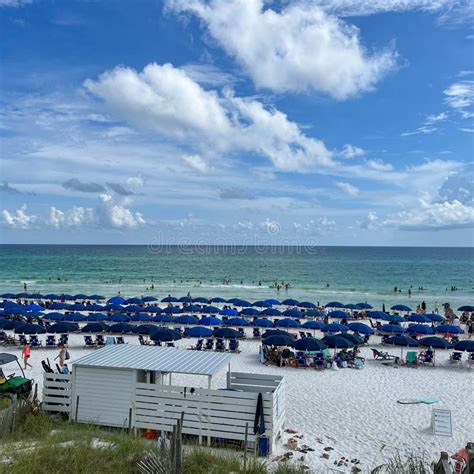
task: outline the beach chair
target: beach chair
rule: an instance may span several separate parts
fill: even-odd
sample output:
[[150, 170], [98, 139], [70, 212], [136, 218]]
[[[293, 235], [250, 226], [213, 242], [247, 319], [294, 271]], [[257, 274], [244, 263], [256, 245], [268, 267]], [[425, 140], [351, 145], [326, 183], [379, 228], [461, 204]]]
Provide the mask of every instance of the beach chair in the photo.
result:
[[174, 342], [167, 342], [166, 347], [170, 347], [174, 348], [175, 346]]
[[42, 359], [41, 364], [45, 373], [54, 373], [54, 371], [51, 367], [50, 368], [49, 361], [43, 360]]
[[41, 347], [42, 345], [42, 341], [40, 341], [36, 335], [32, 335], [31, 337], [30, 335], [30, 343], [31, 347]]
[[393, 361], [396, 357], [386, 352], [380, 351], [376, 349], [372, 348], [372, 350], [373, 356], [375, 360], [389, 361]]
[[106, 345], [114, 345], [116, 343], [115, 338], [116, 337], [111, 336], [107, 336], [105, 342]]
[[235, 353], [239, 353], [240, 352], [238, 348], [239, 348], [239, 341], [235, 339], [231, 339], [229, 342], [229, 346], [228, 348], [229, 352]]
[[225, 351], [225, 347], [224, 340], [222, 339], [217, 339], [216, 342], [215, 351], [217, 351], [221, 352]]
[[405, 360], [406, 366], [410, 366], [415, 367], [418, 365], [418, 355], [416, 351], [408, 351], [406, 355], [406, 359]]
[[124, 337], [122, 336], [117, 336], [116, 339], [116, 344], [125, 344]]
[[84, 336], [84, 341], [85, 347], [95, 347], [95, 344], [92, 338], [92, 336], [86, 336], [88, 335]]
[[255, 338], [259, 338], [261, 337], [261, 333], [259, 328], [253, 328], [253, 337]]
[[159, 341], [154, 341], [154, 345], [160, 347], [162, 346], [161, 341], [157, 340]]
[[435, 363], [434, 358], [434, 354], [433, 350], [429, 349], [427, 350], [419, 353], [418, 358], [418, 362], [424, 365], [431, 364], [434, 368]]
[[469, 367], [471, 367], [474, 363], [474, 352], [470, 352], [472, 353], [469, 353], [468, 358]]
[[28, 341], [27, 342], [26, 336], [22, 335], [19, 335], [19, 345], [22, 346], [26, 345]]
[[56, 347], [56, 339], [54, 335], [47, 335], [45, 345], [45, 347]]
[[213, 350], [214, 348], [214, 340], [212, 339], [207, 339], [205, 347], [205, 350]]
[[312, 337], [312, 334], [310, 332], [306, 332], [306, 337]]
[[147, 345], [147, 344], [144, 339], [143, 335], [139, 335], [138, 337], [139, 341], [139, 344], [142, 345]]
[[307, 364], [304, 352], [298, 352], [300, 351], [296, 352], [296, 359], [297, 367], [302, 367], [306, 368], [307, 366]]
[[240, 333], [244, 339], [246, 337], [244, 328], [240, 327], [242, 328], [238, 328], [239, 335]]
[[306, 338], [306, 333], [302, 331], [299, 331], [299, 335], [301, 339]]
[[67, 345], [68, 343], [68, 336], [67, 334], [63, 334], [62, 336], [61, 334], [59, 341], [59, 345], [64, 344], [62, 345]]
[[96, 346], [100, 347], [101, 346], [105, 346], [105, 341], [103, 336], [101, 335], [97, 335], [95, 341]]
[[454, 351], [450, 356], [450, 362], [454, 363], [459, 362], [462, 360], [462, 352]]
[[199, 338], [195, 346], [191, 346], [187, 349], [192, 350], [203, 350], [203, 346], [204, 340]]
[[325, 368], [325, 358], [323, 353], [322, 352], [318, 352], [314, 357], [313, 359], [314, 363], [314, 366], [316, 370], [324, 370]]

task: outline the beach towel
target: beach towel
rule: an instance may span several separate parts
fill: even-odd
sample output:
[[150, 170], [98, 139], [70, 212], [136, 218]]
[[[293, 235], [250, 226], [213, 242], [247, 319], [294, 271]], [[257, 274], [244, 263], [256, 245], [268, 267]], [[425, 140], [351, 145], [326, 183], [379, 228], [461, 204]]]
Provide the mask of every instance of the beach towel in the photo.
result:
[[397, 400], [397, 403], [402, 404], [433, 404], [438, 402], [439, 400], [435, 398], [425, 398], [423, 399], [403, 399]]

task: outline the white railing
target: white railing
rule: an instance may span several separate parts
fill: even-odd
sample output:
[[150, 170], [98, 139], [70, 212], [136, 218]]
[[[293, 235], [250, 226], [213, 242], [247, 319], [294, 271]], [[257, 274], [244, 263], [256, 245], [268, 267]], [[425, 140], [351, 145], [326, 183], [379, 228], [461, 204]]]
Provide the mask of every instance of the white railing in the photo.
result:
[[45, 373], [43, 379], [43, 405], [42, 403], [43, 410], [53, 412], [61, 412], [70, 413], [71, 400], [72, 396], [72, 385], [71, 380], [72, 376], [69, 374]]

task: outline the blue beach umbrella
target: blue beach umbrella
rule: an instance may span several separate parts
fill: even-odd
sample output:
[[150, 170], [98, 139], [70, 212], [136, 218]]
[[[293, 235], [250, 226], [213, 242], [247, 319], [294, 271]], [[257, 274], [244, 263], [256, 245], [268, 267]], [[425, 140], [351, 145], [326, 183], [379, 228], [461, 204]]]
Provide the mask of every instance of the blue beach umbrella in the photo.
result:
[[[291, 337], [293, 337], [288, 334], [288, 332], [281, 329], [267, 329], [262, 335], [262, 339], [264, 339], [270, 336], [277, 335], [283, 335]], [[294, 338], [292, 338], [293, 340], [294, 342]]]
[[181, 313], [181, 309], [175, 306], [171, 306], [169, 307], [164, 308], [161, 312], [167, 314], [177, 314]]
[[365, 344], [365, 342], [363, 338], [359, 336], [354, 334], [343, 333], [339, 333], [334, 335], [346, 338], [348, 340], [356, 345], [361, 345]]
[[5, 309], [4, 308], [3, 314], [6, 315], [24, 315], [28, 312], [27, 311], [20, 307], [9, 307]]
[[459, 311], [465, 312], [464, 311], [470, 312], [474, 312], [474, 306], [469, 305], [465, 305], [458, 308], [458, 312]]
[[223, 298], [219, 297], [214, 297], [209, 300], [210, 303], [224, 303], [227, 301]]
[[87, 319], [88, 318], [84, 315], [80, 313], [69, 313], [71, 314], [66, 314], [64, 317], [64, 321], [71, 322], [77, 322], [86, 321]]
[[388, 322], [393, 323], [397, 323], [405, 322], [406, 320], [405, 318], [397, 314], [394, 315], [388, 314], [384, 317], [382, 317], [382, 319]]
[[155, 325], [151, 324], [143, 324], [135, 327], [127, 324], [125, 325], [133, 327], [131, 332], [142, 335], [149, 335], [156, 331], [159, 327]]
[[297, 306], [301, 308], [310, 309], [315, 309], [316, 307], [316, 305], [314, 303], [306, 301], [304, 301], [297, 304]]
[[12, 293], [4, 293], [0, 295], [0, 297], [10, 299], [15, 298], [16, 295]]
[[304, 315], [303, 314], [300, 310], [294, 309], [288, 309], [282, 312], [283, 316], [295, 318], [300, 318]]
[[274, 326], [273, 322], [265, 318], [257, 318], [253, 321], [252, 325], [256, 327], [261, 327], [265, 328], [272, 327]]
[[275, 326], [278, 327], [295, 328], [299, 327], [299, 325], [295, 320], [288, 318], [284, 318], [277, 321], [276, 320]]
[[286, 299], [281, 302], [282, 305], [291, 306], [298, 306], [299, 304], [298, 300], [294, 299]]
[[373, 319], [384, 319], [389, 316], [386, 312], [380, 311], [371, 311], [367, 312], [367, 317]]
[[441, 334], [461, 334], [465, 332], [459, 327], [454, 325], [448, 324], [441, 324], [435, 328], [436, 333]]
[[124, 311], [124, 307], [117, 303], [108, 303], [104, 308], [105, 311], [110, 311], [119, 312]]
[[65, 316], [63, 313], [55, 312], [51, 312], [53, 313], [48, 313], [43, 316], [43, 319], [51, 321], [63, 321]]
[[84, 294], [77, 294], [73, 296], [73, 299], [76, 300], [84, 300], [88, 299], [88, 296]]
[[332, 302], [328, 302], [325, 306], [327, 308], [344, 308], [344, 304], [340, 302], [336, 301], [330, 301]]
[[150, 334], [150, 339], [154, 341], [166, 342], [173, 341], [181, 339], [181, 335], [178, 332], [171, 329], [165, 328], [157, 328], [157, 330], [156, 330]]
[[279, 305], [282, 303], [279, 300], [275, 299], [271, 299], [273, 298], [264, 300], [265, 303], [272, 305]]
[[421, 335], [433, 335], [435, 332], [432, 328], [423, 324], [413, 324], [408, 327], [406, 331], [408, 334]]
[[110, 326], [109, 327], [109, 331], [112, 333], [123, 333], [121, 334], [127, 333], [131, 333], [135, 332], [135, 326], [132, 325], [127, 323], [117, 323]]
[[68, 334], [66, 333], [76, 332], [79, 328], [79, 324], [70, 322], [66, 322], [62, 321], [64, 322], [59, 322], [52, 325], [47, 329], [47, 332], [51, 334]]
[[200, 313], [203, 312], [203, 308], [200, 306], [191, 304], [183, 308], [186, 312], [196, 313]]
[[322, 340], [329, 348], [340, 349], [346, 349], [354, 347], [355, 344], [346, 338], [343, 337], [338, 335], [326, 335]]
[[251, 307], [252, 305], [252, 303], [246, 300], [240, 299], [239, 298], [237, 303], [233, 303], [237, 306], [242, 307]]
[[126, 315], [122, 314], [115, 314], [111, 317], [111, 321], [115, 322], [116, 323], [126, 323], [130, 321], [130, 317]]
[[125, 299], [121, 297], [117, 296], [115, 297], [113, 297], [108, 300], [107, 301], [108, 304], [112, 304], [121, 305], [125, 302]]
[[65, 303], [59, 302], [52, 302], [48, 307], [48, 309], [53, 310], [63, 310], [67, 309], [69, 305]]
[[104, 296], [96, 294], [92, 294], [94, 295], [89, 295], [87, 299], [92, 300], [98, 301], [100, 300], [104, 300], [105, 298]]
[[86, 310], [89, 311], [102, 311], [104, 310], [104, 306], [96, 303], [92, 303], [94, 304], [87, 305]]
[[406, 347], [418, 347], [420, 342], [416, 340], [411, 337], [404, 335], [397, 335], [395, 336], [391, 336], [384, 340], [385, 345], [386, 344], [399, 346]]
[[30, 305], [23, 306], [23, 309], [27, 311], [43, 311], [45, 308], [37, 304], [28, 304]]
[[171, 296], [169, 296], [164, 298], [160, 301], [163, 303], [174, 303], [179, 302], [179, 299], [175, 297]]
[[458, 342], [454, 345], [454, 349], [458, 351], [474, 352], [474, 341], [472, 340], [464, 340]]
[[281, 311], [275, 308], [267, 308], [260, 312], [261, 317], [262, 316], [281, 316]]
[[157, 298], [153, 296], [146, 296], [142, 298], [142, 300], [144, 303], [148, 303], [151, 302], [158, 301], [158, 298]]
[[5, 319], [1, 318], [3, 319], [0, 319], [0, 330], [13, 330], [25, 324], [25, 322], [16, 320]]
[[137, 313], [130, 316], [129, 320], [133, 322], [147, 322], [152, 320], [152, 316], [148, 315], [150, 314], [141, 313]]
[[167, 323], [172, 322], [176, 319], [174, 317], [169, 314], [158, 314], [152, 318], [153, 322], [162, 323]]
[[353, 317], [350, 313], [340, 310], [336, 310], [328, 313], [328, 317], [342, 319], [348, 319]]
[[252, 306], [264, 308], [273, 306], [272, 305], [272, 304], [267, 302], [267, 301], [266, 301], [261, 300], [254, 302]]
[[88, 309], [86, 305], [79, 303], [70, 304], [68, 309], [74, 311], [84, 311]]
[[249, 323], [245, 318], [233, 317], [235, 318], [231, 318], [225, 323], [229, 326], [240, 326], [242, 327], [247, 326], [250, 324]]
[[433, 313], [429, 313], [424, 315], [431, 320], [430, 321], [432, 322], [444, 322], [445, 320], [446, 319], [442, 316], [438, 314]]
[[358, 322], [354, 322], [349, 324], [348, 325], [349, 330], [362, 334], [367, 335], [372, 335], [374, 334], [374, 330], [366, 324]]
[[206, 306], [202, 309], [202, 313], [207, 314], [218, 314], [220, 311], [221, 310], [217, 307], [213, 306]]
[[432, 322], [430, 318], [423, 314], [415, 314], [417, 313], [407, 316], [406, 319], [407, 321], [419, 323], [428, 323]]
[[185, 336], [190, 337], [206, 338], [212, 336], [213, 332], [210, 328], [200, 326], [197, 326], [193, 327], [185, 328], [184, 333]]
[[227, 308], [219, 311], [219, 315], [227, 316], [232, 317], [238, 316], [239, 312], [235, 309]]
[[354, 310], [358, 310], [360, 309], [358, 305], [356, 304], [348, 303], [350, 304], [345, 304], [344, 307], [346, 309]]
[[394, 334], [401, 334], [406, 332], [406, 329], [400, 326], [395, 325], [391, 324], [385, 324], [380, 326], [379, 331], [382, 332]]
[[177, 324], [181, 324], [190, 325], [197, 324], [200, 322], [199, 321], [196, 317], [189, 315], [182, 315], [175, 318], [174, 321]]
[[130, 313], [135, 313], [142, 312], [144, 308], [144, 307], [134, 304], [133, 304], [126, 306], [124, 309], [125, 312]]
[[86, 320], [90, 322], [103, 321], [104, 321], [108, 320], [108, 316], [102, 313], [91, 313], [86, 316]]
[[325, 342], [319, 339], [308, 337], [306, 338], [298, 339], [294, 344], [294, 348], [299, 351], [321, 351], [328, 348]]
[[253, 316], [257, 316], [260, 315], [260, 311], [255, 308], [249, 307], [245, 307], [247, 308], [243, 308], [240, 312], [241, 315]]
[[189, 296], [184, 296], [179, 298], [179, 302], [184, 303], [191, 303], [193, 302], [193, 298]]
[[321, 311], [313, 309], [308, 309], [310, 310], [306, 310], [303, 314], [303, 317], [324, 317], [325, 315], [325, 313]]
[[395, 305], [390, 308], [395, 311], [410, 312], [413, 310], [409, 307], [405, 305], [399, 304]]
[[241, 333], [233, 329], [227, 327], [225, 328], [219, 328], [214, 330], [213, 332], [213, 336], [217, 338], [234, 339], [243, 337]]
[[325, 326], [325, 324], [323, 322], [319, 321], [306, 321], [306, 322], [302, 324], [302, 327], [306, 329], [319, 330], [323, 329]]
[[373, 306], [367, 303], [357, 303], [356, 306], [360, 309], [372, 309], [373, 307]]
[[348, 331], [348, 326], [338, 323], [329, 323], [331, 324], [327, 324], [320, 330], [323, 332], [335, 333]]
[[34, 299], [37, 300], [42, 299], [45, 297], [41, 294], [39, 293], [35, 293], [30, 295], [30, 299]]
[[427, 337], [423, 338], [418, 341], [420, 346], [435, 349], [452, 349], [453, 345], [446, 340], [442, 338], [431, 336], [432, 337]]
[[209, 326], [215, 326], [222, 325], [222, 320], [216, 317], [212, 316], [209, 316], [202, 318], [200, 322], [202, 325]]
[[25, 292], [21, 293], [18, 293], [16, 296], [16, 298], [30, 298], [30, 294]]
[[208, 298], [202, 297], [197, 297], [192, 299], [194, 303], [206, 304], [210, 304], [210, 300]]
[[130, 298], [125, 300], [123, 303], [124, 304], [129, 305], [133, 304], [134, 305], [139, 305], [143, 304], [143, 299], [136, 297], [132, 298]]
[[109, 326], [106, 324], [102, 322], [93, 322], [85, 325], [81, 330], [81, 332], [86, 333], [96, 333], [109, 332]]
[[295, 342], [293, 338], [291, 336], [285, 335], [272, 335], [263, 339], [263, 344], [264, 344], [268, 346], [293, 346], [294, 342]]
[[15, 328], [14, 331], [17, 334], [33, 335], [46, 333], [46, 329], [42, 326], [36, 324], [26, 323], [28, 324], [23, 324]]
[[162, 308], [159, 308], [161, 307], [154, 305], [156, 306], [150, 306], [142, 308], [142, 312], [153, 313], [160, 313], [162, 312]]

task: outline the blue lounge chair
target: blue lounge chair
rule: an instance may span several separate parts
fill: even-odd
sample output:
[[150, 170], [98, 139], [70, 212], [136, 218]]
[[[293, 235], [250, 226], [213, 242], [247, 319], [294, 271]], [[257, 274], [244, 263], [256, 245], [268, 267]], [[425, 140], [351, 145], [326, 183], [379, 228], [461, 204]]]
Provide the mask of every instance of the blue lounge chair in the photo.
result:
[[244, 328], [238, 328], [238, 331], [242, 336], [244, 338], [246, 337]]
[[304, 352], [296, 352], [296, 355], [297, 367], [302, 367], [306, 368], [307, 366], [307, 364]]
[[124, 337], [122, 336], [117, 336], [116, 339], [116, 344], [125, 344]]
[[215, 351], [221, 351], [219, 352], [225, 351], [224, 339], [217, 339], [216, 342]]
[[207, 339], [205, 347], [205, 350], [213, 350], [214, 348], [214, 340], [212, 339]]
[[26, 338], [27, 337], [23, 335], [19, 335], [19, 345], [22, 346], [26, 345], [28, 342]]
[[434, 353], [433, 350], [429, 349], [428, 350], [421, 352], [418, 356], [418, 362], [424, 365], [429, 364], [433, 366], [435, 365], [434, 357]]
[[322, 352], [318, 352], [314, 357], [313, 359], [314, 361], [315, 369], [320, 370], [324, 370], [326, 365], [325, 360], [324, 354]]
[[105, 341], [103, 336], [101, 335], [97, 335], [96, 338], [95, 342], [96, 346], [105, 346]]
[[40, 347], [42, 346], [42, 342], [37, 338], [39, 337], [35, 335], [31, 335], [33, 336], [30, 336], [30, 343], [31, 347]]
[[161, 347], [162, 346], [161, 341], [157, 340], [155, 342], [154, 340], [154, 345], [157, 346]]
[[312, 337], [312, 334], [310, 332], [306, 332], [306, 337]]
[[261, 337], [261, 333], [259, 328], [253, 328], [253, 337], [255, 338], [259, 338]]
[[299, 331], [299, 335], [301, 339], [306, 338], [306, 333], [302, 331]]
[[235, 339], [231, 339], [229, 342], [229, 349], [228, 347], [229, 352], [237, 353], [241, 352], [239, 350], [239, 341]]
[[64, 344], [62, 345], [67, 345], [68, 343], [68, 335], [66, 334], [64, 334], [60, 336], [59, 345]]
[[54, 335], [47, 335], [45, 346], [48, 347], [56, 347], [57, 343], [56, 344], [56, 339]]
[[454, 351], [450, 356], [450, 361], [453, 363], [460, 362], [462, 358], [462, 352]]
[[95, 347], [95, 344], [91, 336], [84, 336], [84, 339], [85, 347]]
[[174, 342], [167, 342], [166, 346], [168, 347], [172, 347], [174, 348], [175, 346]]
[[106, 345], [114, 345], [116, 343], [115, 338], [116, 337], [111, 336], [107, 336], [106, 339]]

